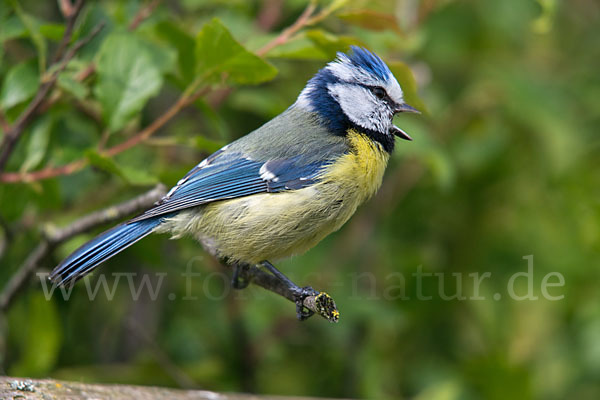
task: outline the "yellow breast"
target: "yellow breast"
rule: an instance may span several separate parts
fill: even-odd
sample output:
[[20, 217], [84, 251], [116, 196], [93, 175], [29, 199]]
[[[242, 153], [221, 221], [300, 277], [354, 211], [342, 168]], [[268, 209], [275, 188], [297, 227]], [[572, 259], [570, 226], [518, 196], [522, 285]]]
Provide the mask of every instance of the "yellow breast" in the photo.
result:
[[389, 155], [378, 142], [374, 141], [365, 135], [354, 130], [349, 130], [347, 136], [350, 143], [351, 151], [329, 167], [322, 177], [322, 182], [338, 182], [339, 185], [349, 191], [349, 197], [354, 197], [357, 206], [372, 196], [378, 190], [381, 185], [386, 166], [389, 158]]

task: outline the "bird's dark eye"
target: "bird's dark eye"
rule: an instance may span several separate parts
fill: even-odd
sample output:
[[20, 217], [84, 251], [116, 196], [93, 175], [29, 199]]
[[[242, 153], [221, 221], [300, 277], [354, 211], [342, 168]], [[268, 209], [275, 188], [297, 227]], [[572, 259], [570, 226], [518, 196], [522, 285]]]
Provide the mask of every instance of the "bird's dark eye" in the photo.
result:
[[386, 92], [383, 88], [379, 87], [374, 87], [372, 88], [371, 89], [372, 92], [377, 98], [382, 99], [383, 99], [387, 97], [387, 93]]

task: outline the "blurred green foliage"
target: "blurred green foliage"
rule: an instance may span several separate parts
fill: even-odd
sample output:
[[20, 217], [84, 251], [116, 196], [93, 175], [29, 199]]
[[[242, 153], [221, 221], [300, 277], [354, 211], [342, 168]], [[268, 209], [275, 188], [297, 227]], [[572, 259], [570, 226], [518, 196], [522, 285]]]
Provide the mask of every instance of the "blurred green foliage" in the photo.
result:
[[[190, 239], [148, 238], [107, 262], [101, 273], [136, 272], [139, 285], [143, 273], [168, 273], [155, 300], [143, 293], [135, 302], [123, 277], [111, 302], [101, 294], [89, 301], [85, 283], [77, 284], [67, 302], [56, 294], [47, 302], [37, 277], [0, 318], [0, 363], [5, 374], [103, 382], [199, 387], [220, 391], [391, 399], [596, 399], [600, 397], [600, 136], [600, 77], [598, 73], [600, 5], [592, 0], [507, 0], [503, 1], [391, 0], [336, 2], [336, 12], [259, 59], [254, 53], [295, 21], [307, 4], [300, 1], [166, 1], [133, 31], [126, 29], [145, 2], [113, 0], [86, 4], [73, 37], [86, 37], [100, 20], [107, 24], [101, 33], [80, 51], [60, 76], [49, 107], [28, 126], [6, 169], [25, 173], [82, 159], [89, 165], [80, 172], [47, 180], [0, 186], [0, 282], [6, 283], [38, 241], [43, 224], [65, 225], [80, 216], [137, 195], [159, 180], [171, 186], [196, 163], [219, 147], [259, 126], [291, 105], [307, 80], [339, 51], [354, 43], [367, 46], [388, 61], [412, 104], [425, 112], [419, 116], [401, 116], [395, 121], [416, 140], [399, 143], [380, 192], [340, 231], [306, 254], [277, 264], [297, 282], [326, 290], [337, 300], [342, 320], [335, 326], [317, 318], [297, 323], [291, 303], [255, 287], [231, 293], [219, 267]], [[0, 1], [0, 110], [11, 124], [34, 95], [65, 29], [57, 2]], [[112, 158], [102, 154], [100, 146], [120, 144], [165, 111], [187, 87], [208, 82], [234, 87], [198, 100], [147, 141]], [[526, 255], [534, 255], [532, 287], [537, 300], [510, 299], [506, 284], [515, 273], [527, 271]], [[55, 250], [41, 270], [48, 270], [93, 234], [79, 236]], [[487, 273], [477, 292], [486, 300], [444, 300], [443, 294], [456, 293], [458, 275], [464, 297], [476, 296], [472, 275]], [[558, 301], [545, 300], [540, 288], [545, 275], [552, 272], [563, 274], [565, 285], [547, 289]], [[82, 82], [76, 77], [93, 62], [96, 72]], [[412, 274], [419, 272], [442, 274], [424, 278], [420, 288]], [[523, 276], [514, 290], [522, 295], [528, 288]], [[190, 280], [181, 274], [188, 268], [200, 275]]]

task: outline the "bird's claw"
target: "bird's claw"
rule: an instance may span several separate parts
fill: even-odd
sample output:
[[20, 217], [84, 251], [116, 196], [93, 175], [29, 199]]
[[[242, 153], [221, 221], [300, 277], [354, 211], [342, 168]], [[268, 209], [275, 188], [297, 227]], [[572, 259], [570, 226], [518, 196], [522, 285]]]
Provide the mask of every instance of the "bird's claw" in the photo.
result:
[[299, 288], [294, 293], [296, 307], [296, 311], [298, 320], [302, 321], [307, 319], [315, 313], [304, 305], [304, 300], [309, 297], [316, 297], [320, 293], [309, 286], [305, 287]]
[[235, 289], [240, 290], [245, 288], [249, 285], [252, 280], [248, 273], [248, 264], [241, 264], [237, 263], [233, 265], [233, 273], [231, 281], [231, 287]]

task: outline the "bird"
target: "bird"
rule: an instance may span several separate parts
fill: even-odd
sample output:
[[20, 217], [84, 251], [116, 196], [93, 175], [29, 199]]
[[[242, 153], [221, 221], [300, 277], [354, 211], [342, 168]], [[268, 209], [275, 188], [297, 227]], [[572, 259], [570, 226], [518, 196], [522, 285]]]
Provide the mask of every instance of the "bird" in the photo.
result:
[[352, 46], [347, 52], [341, 52], [310, 79], [293, 104], [283, 112], [257, 129], [218, 150], [195, 166], [151, 208], [126, 222], [104, 232], [75, 250], [51, 272], [50, 279], [58, 285], [72, 283], [94, 270], [100, 264], [152, 233], [169, 233], [174, 238], [190, 235], [197, 239], [206, 251], [224, 263], [239, 268], [258, 265], [264, 267], [294, 291], [300, 320], [308, 316], [306, 310], [300, 311], [303, 298], [315, 292], [309, 287], [299, 288], [271, 263], [306, 251], [347, 222], [359, 206], [373, 196], [381, 185], [388, 161], [394, 149], [396, 137], [410, 141], [411, 137], [392, 122], [397, 113], [419, 113], [416, 109], [406, 103], [400, 85], [385, 62], [377, 55], [363, 47]]

